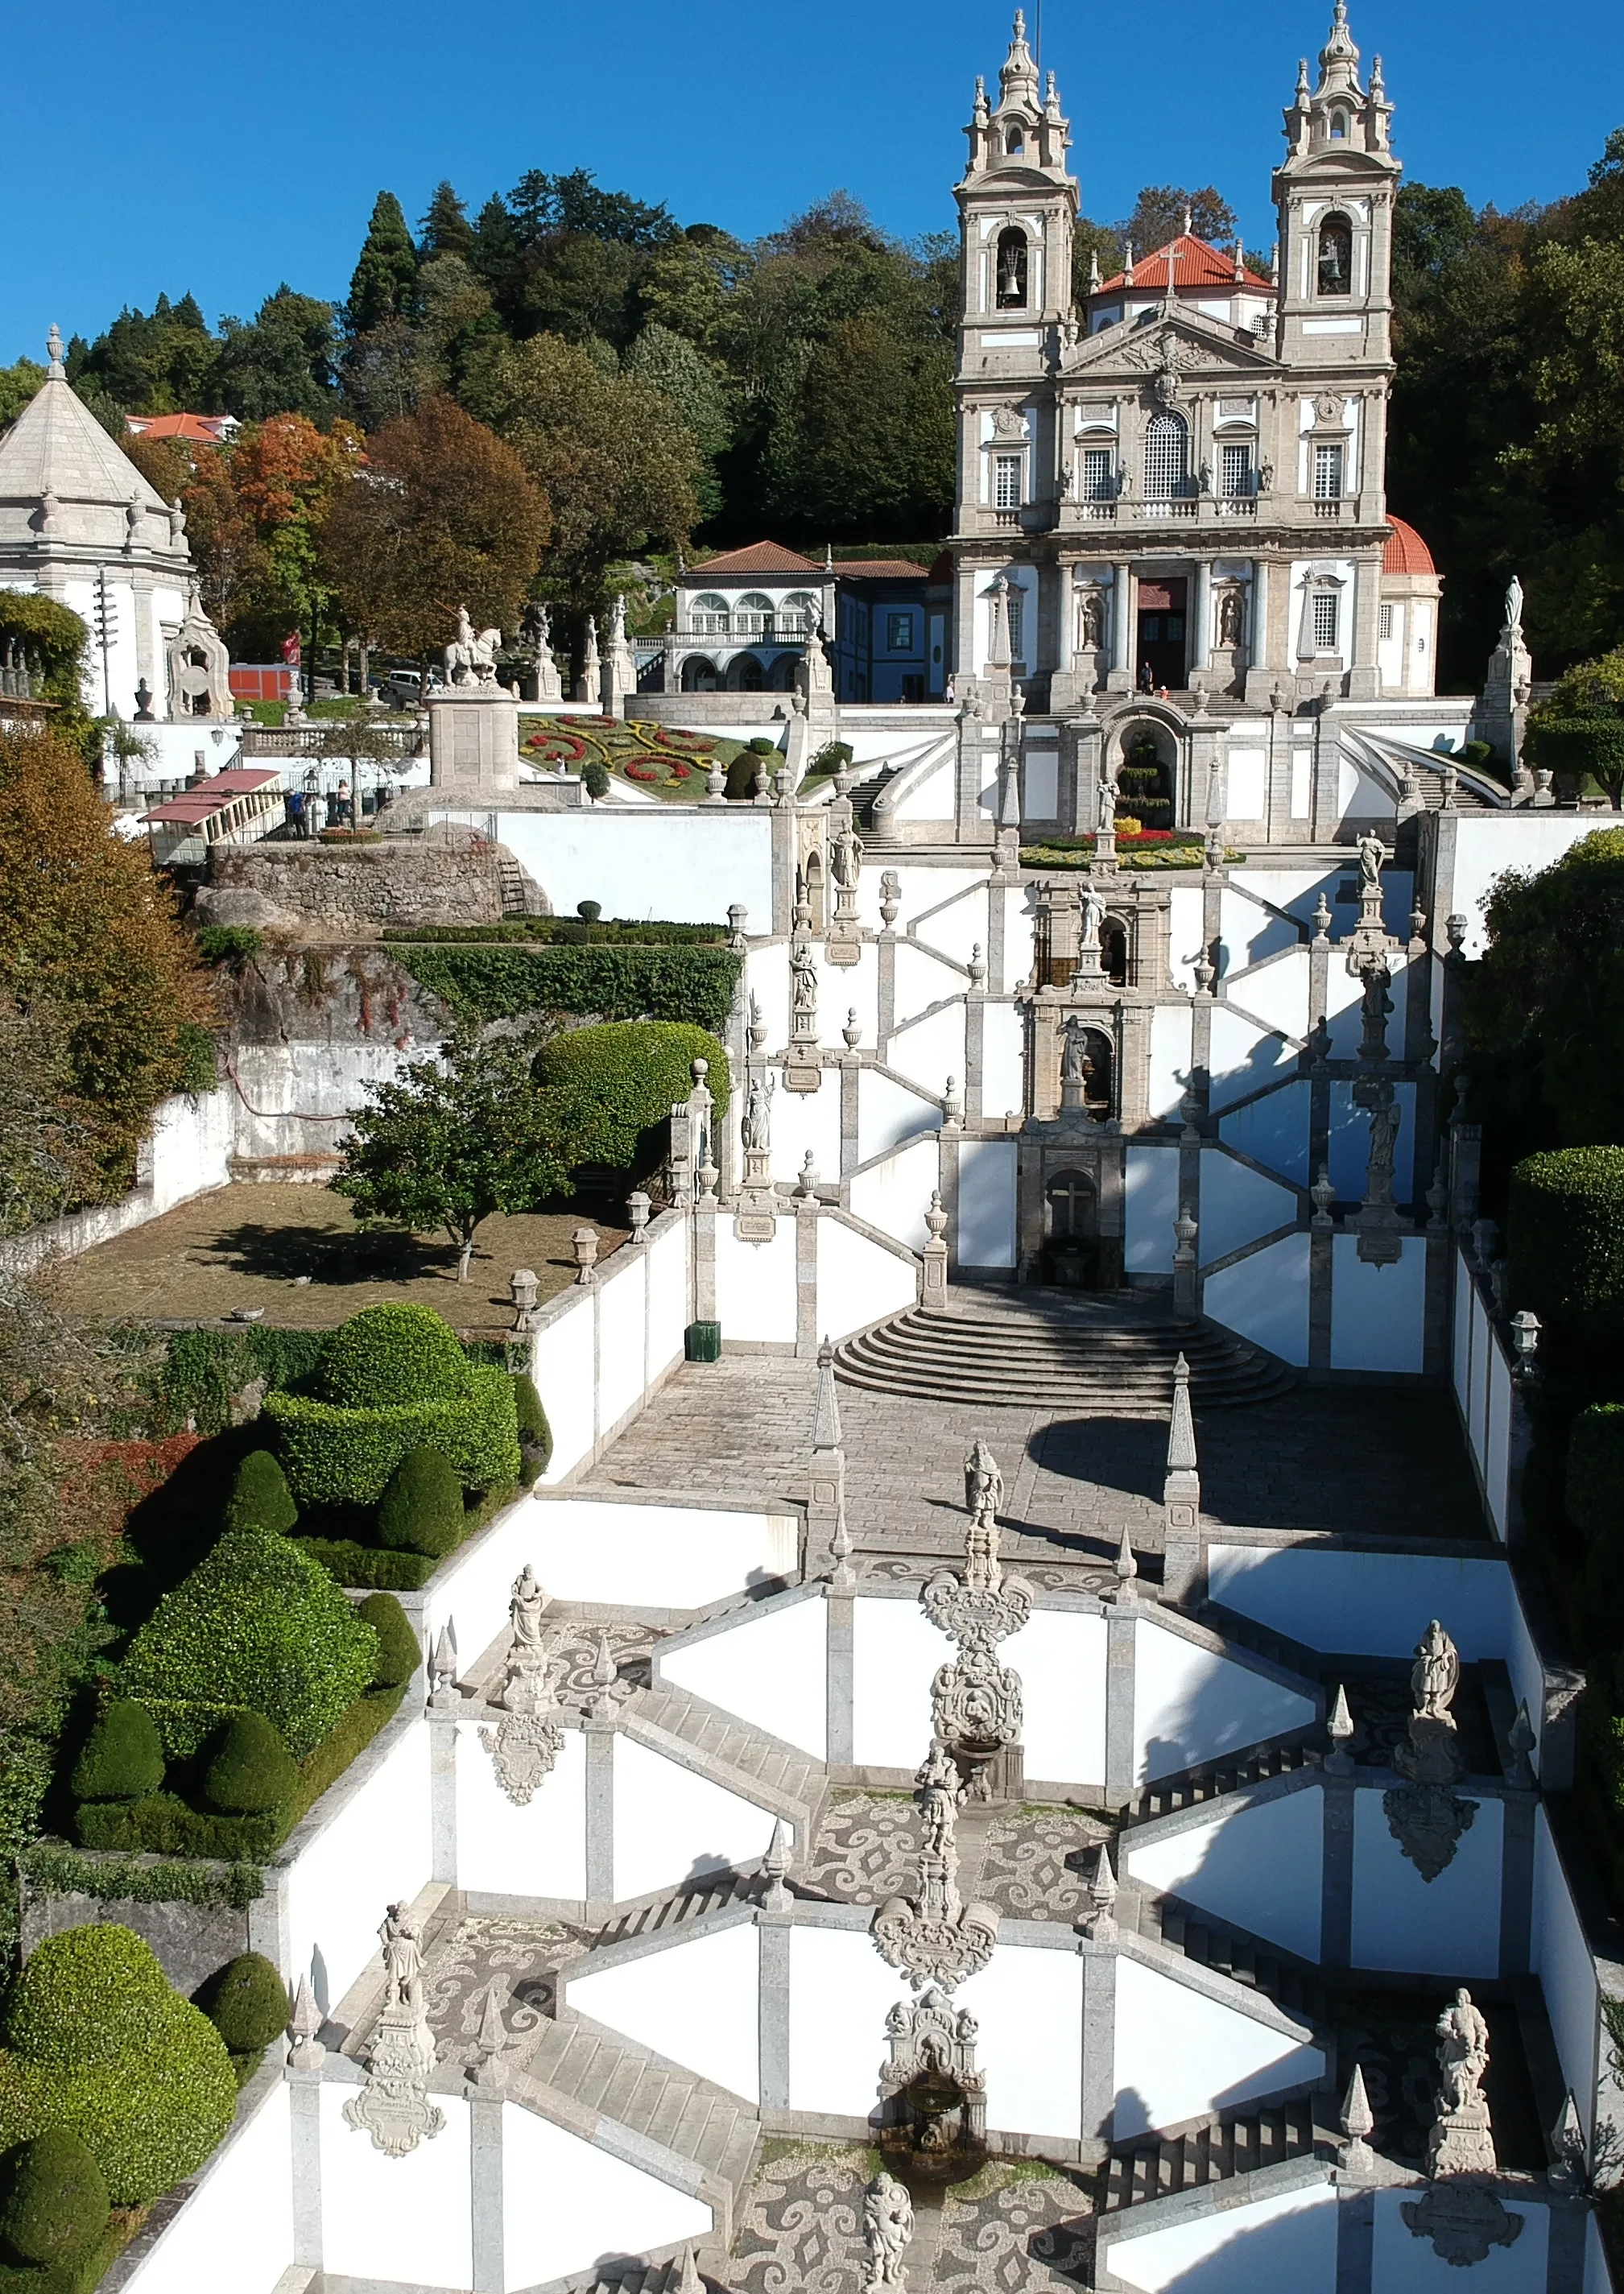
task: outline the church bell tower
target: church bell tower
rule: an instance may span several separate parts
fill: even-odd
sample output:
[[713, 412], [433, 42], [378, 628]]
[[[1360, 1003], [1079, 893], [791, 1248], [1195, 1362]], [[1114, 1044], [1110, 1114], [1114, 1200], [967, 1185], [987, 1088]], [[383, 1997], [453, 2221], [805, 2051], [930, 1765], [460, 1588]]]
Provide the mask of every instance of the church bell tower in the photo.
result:
[[1300, 65], [1295, 100], [1284, 115], [1288, 153], [1274, 174], [1272, 191], [1279, 217], [1280, 263], [1277, 348], [1280, 358], [1294, 368], [1386, 367], [1390, 362], [1392, 214], [1401, 167], [1388, 143], [1392, 105], [1386, 101], [1380, 57], [1374, 58], [1368, 90], [1360, 81], [1360, 53], [1348, 28], [1346, 0], [1335, 0], [1334, 20], [1320, 56], [1318, 85], [1311, 91], [1306, 61]]

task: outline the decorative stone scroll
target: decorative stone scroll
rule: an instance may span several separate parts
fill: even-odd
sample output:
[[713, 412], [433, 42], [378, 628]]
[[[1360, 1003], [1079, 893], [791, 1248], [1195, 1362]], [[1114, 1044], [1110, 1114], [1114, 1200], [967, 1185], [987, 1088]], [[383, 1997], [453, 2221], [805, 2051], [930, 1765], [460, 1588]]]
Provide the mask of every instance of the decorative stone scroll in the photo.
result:
[[924, 1825], [917, 1895], [889, 1899], [876, 1912], [872, 1931], [876, 1948], [888, 1964], [905, 1972], [915, 1985], [934, 1983], [948, 1990], [987, 1964], [996, 1940], [999, 1916], [992, 1907], [962, 1899], [957, 1883], [958, 1861], [954, 1836], [961, 1786], [949, 1746], [938, 1735], [915, 1781]]
[[1460, 1838], [1472, 1824], [1479, 1804], [1458, 1794], [1453, 1788], [1464, 1770], [1456, 1725], [1449, 1709], [1458, 1684], [1460, 1664], [1458, 1648], [1438, 1621], [1433, 1619], [1417, 1648], [1411, 1676], [1414, 1707], [1409, 1726], [1409, 1744], [1397, 1748], [1394, 1763], [1411, 1782], [1384, 1793], [1384, 1808], [1391, 1833], [1428, 1883], [1452, 1862]]
[[435, 2062], [435, 2045], [427, 2015], [420, 1932], [403, 1903], [390, 1906], [379, 1931], [386, 1972], [386, 2000], [369, 2050], [366, 2081], [361, 2092], [345, 2103], [344, 2117], [353, 2128], [369, 2133], [375, 2148], [393, 2157], [408, 2156], [424, 2138], [435, 2136], [444, 2126], [444, 2113], [426, 2098], [426, 2080]]
[[554, 1768], [564, 1738], [550, 1676], [550, 1658], [541, 1621], [548, 1598], [528, 1562], [513, 1586], [510, 1602], [511, 1635], [503, 1682], [492, 1702], [503, 1709], [498, 1728], [481, 1728], [481, 1740], [491, 1758], [500, 1788], [516, 1805], [526, 1806]]
[[1003, 1497], [1003, 1480], [987, 1444], [978, 1439], [965, 1462], [966, 1506], [970, 1515], [963, 1574], [941, 1570], [922, 1588], [922, 1603], [933, 1623], [957, 1644], [957, 1655], [938, 1669], [932, 1684], [933, 1729], [962, 1767], [973, 1772], [978, 1797], [990, 1797], [989, 1763], [1019, 1744], [1023, 1718], [1019, 1675], [998, 1660], [997, 1645], [1027, 1624], [1034, 1598], [1031, 1587], [1001, 1567], [997, 1514]]

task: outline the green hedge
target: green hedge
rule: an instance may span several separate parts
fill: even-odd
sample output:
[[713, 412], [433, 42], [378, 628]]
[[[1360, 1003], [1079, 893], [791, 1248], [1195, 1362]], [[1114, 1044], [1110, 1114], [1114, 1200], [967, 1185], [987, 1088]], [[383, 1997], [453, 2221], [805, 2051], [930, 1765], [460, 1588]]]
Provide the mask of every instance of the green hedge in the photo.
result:
[[1561, 1149], [1528, 1157], [1511, 1174], [1507, 1224], [1508, 1285], [1511, 1306], [1538, 1314], [1558, 1360], [1574, 1358], [1587, 1349], [1615, 1346], [1624, 1339], [1624, 1147], [1598, 1145]]
[[730, 1071], [725, 1045], [707, 1030], [688, 1023], [653, 1021], [588, 1027], [568, 1031], [545, 1045], [535, 1060], [534, 1073], [539, 1085], [562, 1095], [571, 1112], [568, 1128], [573, 1162], [630, 1169], [646, 1159], [650, 1136], [668, 1119], [673, 1104], [686, 1099], [693, 1086], [692, 1063], [702, 1057], [710, 1064], [706, 1082], [713, 1095], [717, 1120], [725, 1116], [730, 1091]]
[[466, 1393], [452, 1400], [427, 1400], [372, 1409], [347, 1408], [288, 1394], [271, 1394], [266, 1400], [266, 1415], [275, 1428], [288, 1482], [301, 1504], [377, 1506], [399, 1461], [419, 1446], [439, 1450], [448, 1458], [465, 1488], [479, 1490], [517, 1480], [520, 1468], [516, 1408], [511, 1379], [499, 1371], [469, 1364]]
[[402, 950], [402, 960], [416, 979], [458, 1013], [487, 1021], [550, 1010], [613, 1020], [650, 1019], [689, 1021], [717, 1033], [726, 1025], [744, 958], [722, 947], [600, 946], [526, 948], [472, 946]]
[[329, 1340], [315, 1383], [321, 1401], [352, 1410], [392, 1407], [407, 1401], [445, 1401], [459, 1397], [468, 1390], [470, 1366], [460, 1343], [443, 1319], [431, 1309], [400, 1301], [367, 1308], [349, 1319]]
[[231, 1397], [263, 1377], [272, 1388], [293, 1386], [312, 1376], [319, 1366], [328, 1338], [324, 1332], [276, 1330], [256, 1325], [237, 1331], [196, 1330], [175, 1333], [169, 1338], [164, 1363], [157, 1376], [157, 1397], [168, 1427], [183, 1427], [190, 1417], [205, 1435], [221, 1432], [231, 1424]]
[[[356, 1541], [311, 1536], [299, 1539], [299, 1545], [340, 1585], [355, 1589], [372, 1588], [386, 1593], [418, 1590], [426, 1584], [440, 1564], [441, 1557], [377, 1548]], [[517, 1495], [523, 1481], [516, 1478], [493, 1486], [483, 1493], [476, 1504], [465, 1509], [459, 1544], [485, 1526]]]
[[106, 2182], [93, 2157], [76, 2135], [60, 2128], [26, 2144], [5, 2161], [4, 2197], [0, 2199], [0, 2245], [10, 2257], [23, 2264], [50, 2266], [70, 2264], [82, 2257], [103, 2238], [109, 2226], [110, 2205]]
[[1583, 1411], [1572, 1426], [1566, 1462], [1565, 1502], [1570, 1518], [1589, 1541], [1624, 1544], [1624, 1404], [1598, 1404]]
[[226, 1533], [244, 1531], [284, 1534], [297, 1525], [298, 1513], [280, 1464], [271, 1451], [262, 1449], [250, 1452], [240, 1463], [224, 1513], [223, 1525]]
[[724, 946], [729, 935], [726, 925], [666, 922], [590, 921], [554, 916], [516, 918], [483, 925], [436, 927], [386, 927], [381, 935], [385, 942], [400, 945], [440, 945], [527, 942], [557, 946]]
[[385, 1549], [443, 1558], [460, 1542], [465, 1524], [461, 1485], [449, 1460], [441, 1452], [426, 1447], [409, 1452], [393, 1473], [380, 1502], [378, 1517], [378, 1542]]
[[151, 1949], [126, 1928], [109, 1924], [69, 1930], [40, 1943], [10, 1989], [0, 2026], [0, 2151], [60, 2127], [80, 2137], [97, 2161], [114, 2206], [128, 2207], [150, 2201], [201, 2165], [232, 2123], [238, 2090], [228, 2052], [208, 2019], [171, 1989]]
[[72, 1771], [70, 1788], [76, 1800], [89, 1802], [118, 1802], [140, 1797], [160, 1787], [164, 1770], [163, 1753], [155, 1723], [145, 1708], [130, 1699], [113, 1699], [100, 1712]]
[[552, 1436], [545, 1411], [533, 1381], [524, 1373], [513, 1374], [516, 1418], [522, 1460], [521, 1479], [525, 1487], [531, 1486], [546, 1469], [552, 1452]]
[[370, 1682], [378, 1655], [376, 1636], [313, 1560], [288, 1539], [265, 1532], [244, 1530], [223, 1534], [205, 1561], [166, 1597], [135, 1636], [123, 1666], [126, 1690], [151, 1712], [170, 1759], [190, 1755], [233, 1711], [259, 1711], [278, 1728], [296, 1758], [318, 1745]]
[[25, 1849], [18, 1860], [20, 1873], [35, 1890], [64, 1894], [79, 1893], [102, 1902], [141, 1901], [243, 1909], [264, 1896], [264, 1874], [254, 1863], [203, 1864], [175, 1861], [150, 1862], [121, 1858], [88, 1857], [52, 1843], [37, 1843]]
[[272, 1811], [291, 1802], [298, 1786], [298, 1769], [283, 1738], [272, 1722], [256, 1712], [246, 1711], [233, 1715], [223, 1729], [210, 1756], [203, 1782], [204, 1796], [215, 1812], [230, 1816], [254, 1815]]
[[373, 1676], [373, 1688], [402, 1688], [411, 1680], [422, 1660], [417, 1635], [400, 1602], [386, 1591], [374, 1591], [358, 1605], [358, 1610], [378, 1634], [378, 1652]]

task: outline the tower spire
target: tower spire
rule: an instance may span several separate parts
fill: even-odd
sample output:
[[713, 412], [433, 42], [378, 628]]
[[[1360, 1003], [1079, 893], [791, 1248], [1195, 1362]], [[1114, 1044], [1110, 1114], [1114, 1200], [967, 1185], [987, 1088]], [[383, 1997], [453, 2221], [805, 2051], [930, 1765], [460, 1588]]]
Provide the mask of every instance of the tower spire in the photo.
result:
[[1039, 80], [1037, 69], [1027, 42], [1025, 12], [1018, 8], [1014, 14], [1011, 48], [1000, 73], [1001, 85], [1000, 110], [1011, 103], [1024, 102], [1037, 109]]

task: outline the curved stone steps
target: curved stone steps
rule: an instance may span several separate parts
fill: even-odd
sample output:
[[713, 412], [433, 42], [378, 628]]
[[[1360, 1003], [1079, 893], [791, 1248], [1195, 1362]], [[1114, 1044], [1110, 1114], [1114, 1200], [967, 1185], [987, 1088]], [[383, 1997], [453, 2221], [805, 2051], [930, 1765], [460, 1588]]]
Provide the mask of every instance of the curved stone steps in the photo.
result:
[[1175, 1360], [1181, 1352], [1190, 1364], [1192, 1401], [1198, 1409], [1239, 1406], [1273, 1399], [1290, 1389], [1293, 1380], [1284, 1366], [1209, 1323], [1181, 1326], [1151, 1316], [1108, 1321], [961, 1309], [946, 1314], [927, 1314], [917, 1306], [840, 1344], [835, 1354], [836, 1375], [848, 1386], [964, 1405], [1024, 1406], [1071, 1414], [1166, 1420], [1170, 1414]]

